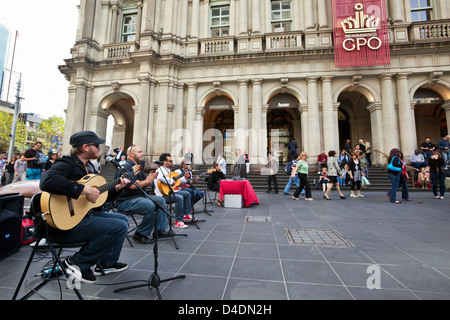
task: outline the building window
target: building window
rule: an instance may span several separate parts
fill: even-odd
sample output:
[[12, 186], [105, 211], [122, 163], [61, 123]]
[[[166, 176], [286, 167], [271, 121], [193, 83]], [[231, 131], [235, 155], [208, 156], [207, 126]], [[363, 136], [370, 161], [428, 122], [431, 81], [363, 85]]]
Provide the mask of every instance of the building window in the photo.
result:
[[291, 31], [291, 25], [292, 21], [291, 14], [291, 1], [271, 1], [271, 16], [272, 32], [282, 32]]
[[130, 42], [135, 40], [136, 38], [136, 30], [137, 18], [137, 14], [128, 14], [123, 16], [122, 30], [121, 33], [121, 42]]
[[224, 37], [229, 36], [230, 20], [230, 6], [221, 6], [219, 7], [211, 7], [211, 37]]
[[433, 9], [432, 4], [432, 0], [410, 0], [412, 21], [414, 22], [427, 21], [428, 21], [432, 20], [432, 11]]

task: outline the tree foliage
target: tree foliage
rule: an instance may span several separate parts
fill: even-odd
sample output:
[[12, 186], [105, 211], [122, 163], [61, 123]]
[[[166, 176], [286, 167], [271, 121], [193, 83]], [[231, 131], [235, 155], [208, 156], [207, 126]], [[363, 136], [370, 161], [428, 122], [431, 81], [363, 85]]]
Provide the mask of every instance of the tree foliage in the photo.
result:
[[[43, 143], [42, 150], [47, 151], [45, 150], [55, 149], [60, 150], [64, 131], [65, 120], [59, 116], [53, 116], [48, 119], [44, 120], [33, 128], [27, 128], [25, 124], [18, 120], [15, 142], [15, 153], [21, 153], [33, 146], [34, 142], [39, 141]], [[5, 111], [0, 111], [0, 152], [7, 152], [9, 148], [13, 119], [13, 115]]]
[[[7, 152], [9, 149], [13, 119], [13, 115], [5, 111], [0, 111], [0, 151]], [[23, 151], [28, 148], [26, 142], [28, 131], [26, 127], [22, 122], [18, 121], [15, 139], [15, 152], [19, 153]]]

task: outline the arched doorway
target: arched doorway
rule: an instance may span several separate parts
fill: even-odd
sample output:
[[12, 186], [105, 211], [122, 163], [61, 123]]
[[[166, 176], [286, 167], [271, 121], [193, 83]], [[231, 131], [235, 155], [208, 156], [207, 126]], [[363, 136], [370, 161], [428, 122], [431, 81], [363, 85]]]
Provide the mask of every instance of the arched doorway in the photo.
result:
[[107, 137], [107, 147], [109, 147], [109, 153], [114, 154], [114, 149], [121, 147], [126, 150], [133, 142], [134, 119], [135, 115], [133, 108], [135, 104], [134, 100], [130, 97], [125, 95], [111, 94], [104, 99], [101, 104], [102, 108], [108, 112], [109, 116], [106, 120], [104, 126], [106, 127]]
[[301, 137], [300, 114], [298, 110], [299, 102], [296, 97], [289, 93], [279, 93], [271, 98], [268, 103], [267, 124], [267, 147], [278, 160], [280, 164], [289, 161], [289, 152], [287, 147], [288, 143], [295, 138], [299, 145], [300, 150], [301, 148], [300, 143]]
[[416, 124], [417, 140], [419, 145], [424, 141], [426, 136], [430, 137], [432, 142], [436, 144], [440, 139], [442, 137], [448, 134], [447, 120], [445, 111], [441, 106], [445, 102], [443, 98], [440, 94], [433, 90], [425, 88], [419, 88], [414, 95], [414, 100], [416, 103], [414, 112]]
[[371, 134], [370, 114], [367, 108], [369, 101], [365, 95], [358, 91], [353, 90], [351, 91], [345, 91], [341, 92], [338, 98], [340, 105], [338, 109], [338, 114], [339, 138], [340, 150], [342, 150], [347, 139], [350, 139], [350, 143], [352, 148], [358, 143], [359, 139], [366, 139], [370, 142], [372, 141]]
[[[209, 164], [213, 162], [217, 159], [218, 155], [222, 153], [227, 162], [231, 162], [234, 157], [233, 148], [234, 150], [233, 137], [234, 125], [235, 119], [234, 112], [232, 108], [234, 104], [230, 98], [224, 95], [217, 96], [208, 101], [205, 106], [204, 123], [203, 128], [206, 139], [211, 139], [211, 140], [203, 141], [203, 149], [207, 153], [203, 155], [205, 163]], [[213, 148], [207, 146], [211, 146], [213, 142]], [[213, 137], [214, 135], [214, 141], [212, 141]]]

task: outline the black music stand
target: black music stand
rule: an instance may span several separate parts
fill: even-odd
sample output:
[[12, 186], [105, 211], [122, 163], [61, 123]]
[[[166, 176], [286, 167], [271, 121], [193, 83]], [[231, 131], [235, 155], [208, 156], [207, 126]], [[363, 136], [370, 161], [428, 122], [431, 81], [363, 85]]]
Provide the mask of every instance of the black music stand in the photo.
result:
[[[153, 250], [154, 254], [154, 271], [148, 280], [147, 283], [143, 284], [120, 288], [114, 290], [115, 293], [122, 291], [136, 288], [143, 287], [155, 288], [159, 300], [162, 300], [160, 292], [159, 287], [161, 283], [171, 281], [176, 279], [185, 278], [185, 275], [181, 275], [161, 280], [157, 272], [158, 268], [158, 234], [157, 229], [158, 215], [156, 212], [155, 216], [154, 231], [154, 248]], [[133, 177], [129, 174], [127, 170], [120, 165], [111, 161], [111, 162], [115, 167], [118, 172], [119, 172], [140, 190], [145, 195], [147, 199], [151, 200], [155, 205], [169, 216], [171, 214], [157, 202], [150, 198], [146, 192], [141, 188]]]

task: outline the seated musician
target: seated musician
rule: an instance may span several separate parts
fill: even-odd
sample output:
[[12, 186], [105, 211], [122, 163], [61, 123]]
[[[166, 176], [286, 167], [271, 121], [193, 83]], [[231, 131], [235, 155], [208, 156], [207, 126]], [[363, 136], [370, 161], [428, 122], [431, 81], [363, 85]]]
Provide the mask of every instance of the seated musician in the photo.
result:
[[[168, 228], [166, 213], [160, 209], [155, 205], [154, 201], [158, 202], [165, 210], [166, 204], [163, 198], [152, 195], [147, 196], [138, 188], [134, 185], [130, 185], [128, 189], [122, 190], [116, 201], [118, 210], [122, 212], [132, 212], [138, 214], [143, 215], [142, 221], [138, 226], [133, 236], [134, 241], [145, 244], [154, 242], [151, 234], [155, 227], [155, 214], [159, 215], [158, 216], [157, 232], [159, 237], [168, 235], [165, 229]], [[147, 175], [144, 174], [145, 162], [143, 159], [143, 151], [141, 147], [136, 145], [131, 145], [127, 151], [127, 159], [123, 166], [133, 177], [138, 185], [144, 190], [148, 186], [152, 184], [158, 174], [154, 173]]]
[[[213, 168], [213, 169], [209, 175], [207, 185], [208, 189], [213, 191], [220, 192], [220, 181], [221, 179], [225, 179], [225, 175], [222, 171], [221, 165], [217, 163], [214, 163]], [[217, 205], [222, 206], [223, 206], [223, 204], [219, 197], [218, 200]]]
[[194, 209], [194, 205], [200, 200], [204, 197], [204, 192], [195, 188], [194, 183], [199, 180], [199, 177], [194, 177], [191, 169], [192, 165], [189, 159], [184, 158], [181, 163], [181, 169], [177, 169], [175, 172], [179, 174], [184, 173], [184, 176], [180, 180], [180, 186], [181, 190], [189, 192], [191, 195], [191, 213]]
[[[98, 209], [93, 209], [72, 229], [64, 231], [48, 226], [49, 240], [62, 244], [67, 243], [88, 242], [88, 244], [72, 255], [65, 259], [63, 263], [69, 274], [79, 281], [86, 283], [94, 283], [97, 275], [102, 275], [102, 268], [105, 274], [126, 270], [129, 266], [118, 261], [128, 228], [128, 218], [122, 214], [102, 212]], [[70, 138], [70, 143], [73, 147], [69, 156], [64, 156], [56, 160], [52, 166], [43, 175], [40, 182], [40, 190], [53, 194], [64, 195], [73, 199], [84, 200], [79, 196], [86, 196], [85, 200], [95, 204], [100, 195], [100, 189], [76, 182], [88, 174], [97, 173], [89, 159], [99, 158], [100, 144], [106, 143], [104, 139], [100, 139], [93, 131], [83, 131], [73, 134]], [[108, 190], [108, 201], [117, 196], [117, 192], [126, 187], [129, 181], [121, 178], [116, 186], [112, 190]], [[35, 220], [36, 232], [46, 232], [46, 224], [39, 215]], [[94, 273], [90, 268], [95, 265]]]
[[156, 172], [158, 174], [156, 180], [158, 181], [154, 185], [154, 191], [157, 196], [164, 197], [167, 203], [175, 203], [175, 227], [182, 228], [188, 228], [184, 221], [192, 221], [191, 210], [191, 194], [175, 186], [181, 181], [179, 181], [185, 174], [177, 174], [171, 175], [172, 171], [173, 161], [169, 153], [164, 153], [160, 155], [159, 161], [164, 163]]

